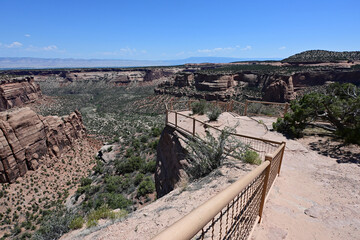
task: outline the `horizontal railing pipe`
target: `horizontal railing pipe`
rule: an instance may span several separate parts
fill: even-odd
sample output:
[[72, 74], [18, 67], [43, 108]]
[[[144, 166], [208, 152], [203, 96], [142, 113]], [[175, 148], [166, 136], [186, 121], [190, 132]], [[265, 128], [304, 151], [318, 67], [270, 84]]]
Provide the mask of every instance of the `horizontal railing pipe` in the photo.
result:
[[270, 163], [269, 161], [266, 161], [249, 173], [201, 205], [182, 218], [153, 238], [153, 240], [185, 240], [190, 239], [194, 236], [210, 221], [231, 201], [245, 188], [268, 167]]

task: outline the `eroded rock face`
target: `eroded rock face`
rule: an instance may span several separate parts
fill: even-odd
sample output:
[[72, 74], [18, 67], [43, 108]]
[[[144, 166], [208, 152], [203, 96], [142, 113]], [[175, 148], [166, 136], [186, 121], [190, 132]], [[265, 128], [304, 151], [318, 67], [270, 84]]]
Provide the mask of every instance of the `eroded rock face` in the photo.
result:
[[4, 111], [4, 110], [12, 108], [12, 107], [21, 106], [28, 103], [33, 102], [42, 96], [41, 91], [39, 85], [35, 83], [33, 77], [27, 77], [23, 79], [11, 79], [13, 80], [0, 81], [0, 111]]
[[29, 108], [19, 108], [21, 109], [11, 110], [0, 113], [0, 182], [14, 182], [18, 176], [22, 176], [29, 170], [33, 170], [37, 169], [42, 158], [46, 156], [57, 157], [69, 147], [75, 140], [87, 136], [82, 121], [81, 115], [77, 111], [67, 116], [62, 117], [52, 116], [45, 117], [38, 115]]
[[185, 148], [184, 136], [179, 132], [170, 127], [166, 126], [161, 135], [157, 149], [157, 159], [155, 176], [155, 180], [157, 196], [159, 198], [165, 195], [174, 189], [183, 182], [188, 180], [188, 176], [184, 169], [188, 164], [186, 158], [187, 152]]
[[198, 91], [225, 91], [230, 88], [234, 86], [234, 80], [233, 75], [218, 75], [200, 74], [196, 74], [195, 77], [195, 85]]

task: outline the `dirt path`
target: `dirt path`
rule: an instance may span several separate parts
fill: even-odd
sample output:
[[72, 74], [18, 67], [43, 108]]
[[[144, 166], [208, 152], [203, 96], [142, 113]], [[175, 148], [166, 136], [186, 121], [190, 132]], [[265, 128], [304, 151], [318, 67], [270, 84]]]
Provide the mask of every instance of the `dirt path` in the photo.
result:
[[[287, 140], [287, 146], [280, 176], [276, 181], [267, 201], [265, 209], [262, 223], [256, 227], [252, 239], [347, 239], [360, 239], [360, 166], [359, 162], [353, 161], [344, 161], [349, 156], [343, 155], [337, 155], [336, 158], [329, 157], [312, 150], [315, 143], [323, 141], [319, 138], [312, 137], [303, 139], [297, 141]], [[282, 137], [278, 134], [273, 132], [268, 132], [265, 137], [281, 140]], [[269, 121], [263, 120], [269, 124]]]

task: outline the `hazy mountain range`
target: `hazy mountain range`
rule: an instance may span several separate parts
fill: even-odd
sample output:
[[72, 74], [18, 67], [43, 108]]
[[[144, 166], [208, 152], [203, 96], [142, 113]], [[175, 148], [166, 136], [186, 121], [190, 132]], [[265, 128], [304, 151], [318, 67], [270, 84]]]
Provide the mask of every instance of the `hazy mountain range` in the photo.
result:
[[280, 59], [240, 58], [218, 57], [193, 57], [184, 59], [176, 60], [133, 60], [111, 59], [75, 59], [69, 58], [65, 59], [55, 58], [43, 58], [21, 57], [0, 57], [0, 69], [14, 69], [57, 68], [74, 68], [97, 67], [130, 67], [153, 66], [163, 66], [180, 65], [188, 63], [226, 63], [238, 61], [261, 60], [280, 60]]

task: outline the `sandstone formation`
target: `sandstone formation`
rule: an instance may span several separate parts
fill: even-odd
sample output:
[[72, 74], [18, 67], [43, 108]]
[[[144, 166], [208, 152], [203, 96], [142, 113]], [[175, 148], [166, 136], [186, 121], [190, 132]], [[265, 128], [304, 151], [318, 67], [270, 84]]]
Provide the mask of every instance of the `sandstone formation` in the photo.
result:
[[194, 97], [196, 98], [210, 100], [226, 100], [230, 99], [233, 94], [233, 87], [236, 84], [232, 75], [226, 75], [222, 74], [214, 75], [203, 74], [197, 73], [197, 74], [182, 72], [184, 73], [177, 74], [174, 79], [171, 79], [165, 82], [158, 85], [154, 90], [156, 94], [169, 94], [174, 95], [179, 97], [182, 96]]
[[242, 88], [258, 89], [262, 96], [260, 100], [278, 102], [288, 102], [296, 98], [298, 93], [307, 88], [315, 86], [321, 86], [329, 82], [352, 83], [356, 85], [360, 85], [360, 71], [348, 71], [325, 70], [321, 71], [296, 72], [289, 74], [267, 73], [261, 73], [254, 71], [245, 71], [234, 74], [201, 74], [197, 73], [193, 74], [178, 74], [174, 79], [158, 85], [154, 90], [156, 94], [169, 94], [177, 96], [186, 96], [209, 100], [227, 100], [236, 95], [241, 95]]
[[162, 68], [159, 67], [155, 68], [99, 68], [77, 69], [68, 69], [62, 70], [58, 69], [40, 70], [5, 70], [0, 73], [4, 75], [21, 76], [34, 76], [35, 81], [45, 81], [50, 78], [55, 79], [60, 83], [65, 84], [70, 82], [81, 81], [101, 81], [106, 82], [117, 85], [122, 85], [127, 84], [131, 82], [149, 82], [163, 78], [169, 78], [175, 75], [176, 73], [184, 70], [184, 68], [176, 67], [170, 67]]
[[196, 89], [200, 91], [225, 91], [230, 88], [234, 86], [234, 79], [232, 75], [227, 75], [219, 74], [215, 75], [205, 74], [196, 74], [195, 83]]
[[70, 146], [71, 146], [75, 139], [81, 138], [86, 135], [85, 129], [82, 123], [81, 114], [77, 111], [67, 116], [62, 117], [52, 116], [45, 117], [38, 115], [28, 107], [14, 110], [10, 110], [0, 113], [0, 182], [14, 182], [19, 176], [23, 176], [28, 170], [36, 170], [43, 157], [57, 157]]
[[9, 109], [16, 106], [21, 106], [25, 104], [33, 102], [42, 96], [41, 91], [39, 85], [35, 83], [33, 77], [27, 77], [23, 79], [16, 79], [0, 81], [0, 111], [5, 111], [3, 110]]
[[160, 138], [157, 149], [157, 157], [155, 177], [155, 181], [157, 196], [159, 198], [165, 195], [180, 185], [182, 181], [186, 181], [188, 177], [184, 169], [188, 163], [185, 157], [187, 153], [184, 140], [186, 137], [179, 132], [170, 127], [166, 126], [163, 131]]

